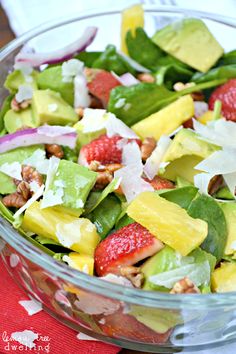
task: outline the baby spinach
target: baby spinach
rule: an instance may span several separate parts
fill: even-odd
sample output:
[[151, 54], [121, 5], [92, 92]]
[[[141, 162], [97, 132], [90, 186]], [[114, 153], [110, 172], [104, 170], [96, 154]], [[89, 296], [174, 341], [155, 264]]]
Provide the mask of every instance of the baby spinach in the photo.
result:
[[76, 55], [75, 58], [83, 62], [86, 67], [90, 67], [91, 68], [94, 62], [101, 56], [102, 52], [91, 52], [83, 51]]
[[[149, 116], [149, 115], [158, 111], [162, 108], [171, 103], [180, 97], [187, 94], [219, 85], [225, 82], [228, 79], [220, 79], [218, 80], [214, 80], [189, 87], [179, 92], [170, 91], [165, 86], [161, 85], [159, 86], [153, 83], [142, 83], [128, 87], [126, 86], [116, 86], [111, 92], [108, 106], [108, 110], [116, 115], [120, 119], [130, 126]], [[121, 99], [125, 99], [125, 104], [120, 107], [118, 103]]]
[[208, 223], [208, 233], [207, 237], [202, 244], [201, 248], [215, 256], [218, 262], [220, 261], [224, 253], [224, 249], [226, 244], [227, 238], [227, 229], [226, 222], [224, 214], [222, 210], [216, 201], [212, 197], [201, 195], [193, 200], [188, 209], [188, 214], [194, 218], [200, 218]]
[[127, 72], [129, 72], [133, 74], [135, 74], [135, 70], [123, 59], [121, 55], [117, 53], [116, 47], [113, 45], [108, 45], [105, 50], [106, 51], [102, 52], [100, 56], [93, 62], [92, 67], [95, 68], [103, 69], [109, 71], [114, 71], [117, 75], [121, 75]]
[[191, 79], [191, 81], [195, 82], [196, 83], [202, 83], [207, 82], [212, 80], [223, 79], [228, 79], [235, 78], [236, 76], [236, 62], [235, 64], [222, 66], [215, 68], [214, 68], [210, 70], [206, 73], [198, 73], [200, 72], [195, 73]]
[[94, 223], [101, 238], [104, 239], [113, 228], [121, 212], [121, 204], [119, 200], [113, 195], [110, 195], [102, 201], [91, 213], [86, 216]]
[[137, 27], [134, 35], [128, 30], [126, 37], [126, 42], [129, 54], [131, 58], [132, 58], [145, 67], [153, 71], [157, 68], [157, 62], [159, 58], [164, 55], [164, 52], [150, 39], [142, 28]]
[[116, 230], [117, 230], [123, 227], [135, 222], [135, 220], [130, 217], [126, 214], [121, 218], [120, 218], [116, 224]]
[[165, 84], [166, 87], [170, 89], [173, 87], [174, 83], [179, 82], [188, 82], [191, 78], [194, 72], [180, 65], [176, 64], [172, 63], [174, 64], [169, 64], [164, 66], [160, 66], [156, 72], [155, 73], [156, 83], [159, 85]]
[[181, 207], [185, 209], [187, 209], [192, 201], [195, 197], [198, 191], [198, 190], [196, 187], [192, 186], [184, 186], [186, 187], [178, 188], [161, 193], [159, 195], [164, 198], [171, 202], [178, 204]]
[[224, 54], [220, 59], [217, 64], [217, 66], [227, 65], [236, 64], [236, 50], [233, 50], [229, 52]]

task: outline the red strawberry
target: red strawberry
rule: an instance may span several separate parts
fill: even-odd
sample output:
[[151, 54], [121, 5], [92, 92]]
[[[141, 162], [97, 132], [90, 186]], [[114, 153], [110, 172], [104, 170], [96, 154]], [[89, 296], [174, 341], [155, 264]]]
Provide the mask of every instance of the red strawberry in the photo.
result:
[[133, 339], [141, 342], [161, 344], [166, 342], [171, 334], [171, 329], [164, 333], [158, 333], [149, 328], [140, 322], [134, 317], [129, 315], [124, 314], [121, 312], [116, 312], [116, 313], [109, 315], [105, 317], [103, 315], [103, 321], [99, 321], [99, 319], [97, 323], [104, 333], [112, 337], [119, 338], [125, 338], [129, 340]]
[[232, 79], [215, 89], [210, 97], [209, 102], [209, 109], [212, 110], [214, 109], [214, 104], [216, 100], [220, 100], [222, 103], [222, 113], [223, 115], [227, 120], [236, 121], [236, 79]]
[[111, 73], [104, 70], [99, 70], [96, 74], [94, 78], [92, 78], [92, 81], [87, 84], [90, 93], [94, 96], [99, 99], [103, 102], [104, 106], [107, 106], [109, 100], [110, 92], [114, 87], [118, 86], [122, 85], [121, 84]]
[[132, 223], [120, 229], [109, 236], [98, 245], [95, 251], [95, 268], [98, 275], [103, 276], [109, 273], [119, 274], [119, 268], [122, 266], [126, 266], [133, 265], [146, 258], [156, 253], [163, 248], [163, 243], [156, 238], [144, 227], [137, 223]]
[[[104, 165], [116, 163], [121, 163], [122, 157], [122, 149], [117, 143], [124, 138], [117, 135], [109, 138], [107, 135], [101, 135], [100, 137], [94, 140], [88, 144], [83, 146], [80, 152], [79, 159], [80, 164], [85, 166], [89, 165], [93, 161], [97, 161]], [[137, 139], [135, 141], [140, 145], [141, 141]], [[127, 141], [131, 141], [134, 139], [130, 139]]]
[[170, 181], [164, 178], [157, 176], [156, 176], [150, 181], [149, 179], [145, 178], [144, 177], [145, 181], [149, 182], [155, 190], [167, 189], [171, 189], [175, 188], [174, 184]]

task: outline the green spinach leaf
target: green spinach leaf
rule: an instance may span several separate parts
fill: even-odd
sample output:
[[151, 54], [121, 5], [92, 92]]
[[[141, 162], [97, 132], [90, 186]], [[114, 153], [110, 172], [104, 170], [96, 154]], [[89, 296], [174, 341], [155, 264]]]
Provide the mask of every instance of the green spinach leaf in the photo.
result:
[[188, 208], [193, 199], [196, 197], [198, 190], [196, 187], [192, 186], [185, 186], [187, 187], [178, 188], [165, 192], [158, 194], [162, 197], [166, 199], [171, 202], [178, 204], [181, 207], [185, 209], [189, 209]]
[[83, 62], [85, 66], [91, 68], [96, 60], [101, 56], [102, 52], [91, 52], [83, 51], [85, 52], [81, 52], [75, 56], [75, 58]]
[[197, 72], [196, 75], [195, 73], [191, 79], [191, 81], [192, 81], [196, 83], [202, 83], [207, 82], [212, 80], [225, 79], [235, 78], [236, 76], [236, 64], [232, 64], [232, 65], [221, 66], [210, 70], [206, 73], [201, 73]]
[[227, 229], [226, 222], [224, 214], [222, 210], [216, 201], [212, 197], [201, 195], [193, 200], [188, 209], [188, 214], [194, 218], [200, 218], [208, 223], [208, 233], [207, 237], [204, 241], [201, 246], [202, 249], [215, 256], [218, 262], [220, 261], [223, 256], [226, 243], [227, 239]]
[[224, 54], [220, 59], [217, 64], [217, 66], [227, 65], [236, 64], [236, 50], [233, 50], [229, 52]]

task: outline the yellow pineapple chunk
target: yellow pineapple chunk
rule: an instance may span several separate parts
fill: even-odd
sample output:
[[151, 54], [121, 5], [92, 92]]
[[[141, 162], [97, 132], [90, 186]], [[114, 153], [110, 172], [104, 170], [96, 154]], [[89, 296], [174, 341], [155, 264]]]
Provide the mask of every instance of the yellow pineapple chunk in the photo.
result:
[[128, 54], [128, 52], [126, 44], [126, 35], [129, 30], [131, 30], [132, 35], [135, 35], [135, 29], [139, 27], [144, 27], [144, 13], [142, 5], [138, 4], [133, 6], [126, 9], [122, 12], [121, 36], [121, 49], [123, 53]]
[[216, 292], [227, 292], [236, 291], [236, 264], [234, 263], [222, 262], [224, 263], [221, 263], [220, 267], [214, 270], [212, 274], [212, 290]]
[[61, 245], [79, 253], [93, 256], [96, 247], [100, 240], [100, 239], [95, 226], [89, 219], [76, 217], [57, 210], [52, 207], [44, 209], [40, 209], [40, 202], [34, 202], [26, 211], [24, 215], [22, 226], [25, 230], [33, 232], [38, 235], [50, 238], [60, 243]]
[[69, 266], [92, 276], [93, 275], [94, 265], [94, 258], [90, 256], [86, 255], [79, 254], [75, 252], [72, 252], [67, 255], [63, 256], [63, 261], [67, 262]]
[[207, 111], [197, 119], [200, 123], [205, 124], [209, 123], [208, 122], [213, 120], [213, 111], [209, 111], [211, 110]]
[[188, 254], [202, 243], [206, 237], [208, 232], [208, 226], [206, 222], [202, 220], [190, 217], [185, 210], [178, 205], [167, 200], [161, 197], [155, 192], [144, 192], [139, 195], [136, 198], [129, 206], [127, 210], [127, 214], [140, 224], [145, 227], [157, 238], [177, 251], [184, 256]]

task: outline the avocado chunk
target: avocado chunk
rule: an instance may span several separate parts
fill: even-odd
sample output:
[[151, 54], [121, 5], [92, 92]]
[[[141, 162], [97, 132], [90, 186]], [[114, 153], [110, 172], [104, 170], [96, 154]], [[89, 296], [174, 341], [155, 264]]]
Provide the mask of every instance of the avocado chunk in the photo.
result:
[[36, 121], [38, 125], [42, 125], [46, 123], [50, 125], [65, 125], [77, 122], [78, 118], [73, 108], [63, 99], [59, 93], [48, 89], [46, 90], [36, 90], [33, 95], [32, 102], [33, 119]]
[[132, 128], [135, 132], [138, 135], [143, 139], [151, 136], [158, 140], [163, 134], [170, 134], [175, 130], [183, 123], [193, 116], [194, 112], [194, 105], [192, 97], [189, 95], [185, 95], [169, 105], [157, 112], [151, 115], [132, 126]]
[[47, 176], [46, 185], [41, 207], [43, 209], [52, 206], [59, 211], [64, 212], [71, 215], [78, 216], [82, 215], [84, 205], [87, 198], [96, 181], [97, 173], [93, 172], [86, 168], [70, 161], [62, 160], [56, 161], [54, 167], [52, 166], [50, 173], [50, 168]]
[[[39, 145], [36, 146], [24, 147], [19, 148], [0, 154], [0, 166], [1, 166], [6, 163], [10, 164], [14, 162], [24, 163], [23, 162], [23, 161], [30, 157], [35, 151], [41, 149], [44, 151], [43, 147]], [[16, 187], [14, 183], [13, 184], [13, 179], [7, 175], [1, 172], [0, 173], [0, 194], [8, 194], [12, 193], [16, 191]]]
[[8, 74], [7, 78], [4, 84], [4, 87], [10, 91], [10, 93], [14, 93], [15, 94], [17, 92], [20, 85], [27, 85], [31, 86], [34, 90], [37, 89], [37, 85], [36, 80], [38, 73], [39, 72], [33, 71], [30, 76], [32, 79], [32, 81], [27, 81], [24, 76], [20, 70], [14, 70], [12, 73]]
[[46, 89], [50, 89], [52, 90], [60, 93], [62, 98], [69, 104], [73, 107], [74, 101], [74, 83], [72, 82], [63, 82], [62, 69], [61, 65], [59, 66], [55, 66], [48, 68], [40, 73], [37, 77], [37, 82], [39, 89], [46, 90]]
[[236, 255], [236, 203], [231, 202], [233, 203], [224, 203], [220, 204], [225, 216], [228, 233], [226, 245], [224, 253], [226, 254], [224, 255]]
[[201, 161], [210, 155], [214, 152], [220, 148], [213, 144], [207, 142], [199, 138], [196, 133], [188, 129], [181, 129], [175, 136], [165, 154], [163, 158], [163, 162], [171, 162], [161, 174], [166, 178], [168, 178], [172, 180], [176, 180], [177, 176], [181, 177], [185, 179], [189, 182], [193, 183], [193, 179], [195, 174], [201, 172], [193, 168]]
[[224, 50], [223, 49], [213, 36], [203, 21], [198, 19], [190, 18], [186, 18], [181, 21], [175, 22], [165, 27], [161, 30], [156, 32], [152, 38], [153, 42], [159, 46], [162, 49], [176, 58], [195, 69], [202, 72], [207, 72], [217, 61], [223, 54]]
[[28, 127], [33, 128], [39, 127], [38, 126], [38, 124], [34, 121], [32, 113], [32, 109], [28, 108], [17, 112], [16, 112], [11, 109], [6, 113], [4, 117], [4, 121], [5, 129], [6, 129], [8, 133], [13, 133], [20, 129]]

